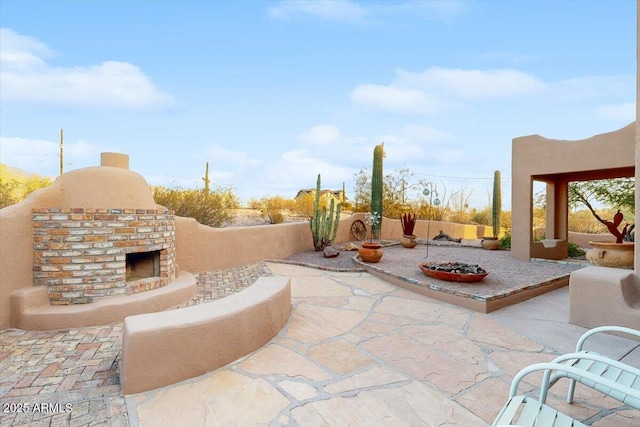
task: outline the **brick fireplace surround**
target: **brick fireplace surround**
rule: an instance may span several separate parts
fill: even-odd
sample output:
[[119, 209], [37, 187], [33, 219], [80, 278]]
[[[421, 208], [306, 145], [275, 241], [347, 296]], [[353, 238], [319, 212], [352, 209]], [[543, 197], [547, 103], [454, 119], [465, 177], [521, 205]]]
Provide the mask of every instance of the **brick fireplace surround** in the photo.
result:
[[175, 232], [174, 217], [165, 209], [37, 208], [32, 210], [34, 262], [33, 269], [33, 281], [35, 286], [47, 286], [51, 305], [85, 304], [101, 298], [133, 294], [159, 288], [174, 280], [176, 275], [175, 252]]

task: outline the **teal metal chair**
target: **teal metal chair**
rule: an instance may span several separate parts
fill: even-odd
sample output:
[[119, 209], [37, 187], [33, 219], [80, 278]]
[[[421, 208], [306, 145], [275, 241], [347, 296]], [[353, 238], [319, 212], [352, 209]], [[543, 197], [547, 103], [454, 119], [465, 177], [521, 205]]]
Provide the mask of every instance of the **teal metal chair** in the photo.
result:
[[[562, 378], [568, 378], [570, 381], [567, 399], [568, 404], [573, 402], [576, 383], [579, 382], [636, 409], [640, 409], [640, 369], [603, 355], [584, 349], [585, 341], [593, 335], [604, 332], [620, 332], [635, 336], [640, 337], [640, 331], [626, 327], [614, 326], [604, 326], [589, 330], [581, 336], [577, 343], [575, 352], [561, 355], [551, 362], [578, 369], [576, 374], [574, 370], [561, 369], [546, 371], [543, 379], [540, 398], [543, 404], [546, 400], [548, 389]], [[599, 379], [594, 381], [584, 376], [584, 372], [594, 375]]]
[[[582, 423], [572, 418], [543, 403], [541, 399], [536, 399], [533, 397], [517, 394], [519, 384], [523, 377], [533, 372], [540, 371], [552, 371], [558, 369], [573, 371], [577, 374], [580, 372], [577, 368], [570, 367], [557, 363], [539, 363], [524, 368], [516, 374], [511, 384], [509, 398], [493, 422], [492, 427], [516, 426], [523, 427], [587, 427]], [[590, 377], [591, 380], [597, 380], [596, 376], [592, 374], [586, 373], [586, 377]]]

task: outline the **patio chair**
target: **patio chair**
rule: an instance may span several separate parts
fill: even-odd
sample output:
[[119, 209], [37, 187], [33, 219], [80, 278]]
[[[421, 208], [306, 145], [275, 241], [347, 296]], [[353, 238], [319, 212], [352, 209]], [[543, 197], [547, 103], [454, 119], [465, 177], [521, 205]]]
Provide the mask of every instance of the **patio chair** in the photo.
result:
[[[509, 395], [509, 399], [493, 422], [492, 427], [503, 427], [510, 426], [531, 427], [535, 426], [554, 427], [586, 427], [584, 424], [558, 411], [539, 400], [529, 396], [521, 395], [517, 394], [519, 384], [523, 377], [533, 372], [544, 370], [545, 372], [558, 369], [573, 371], [577, 374], [582, 371], [575, 368], [556, 363], [539, 363], [524, 368], [517, 373], [512, 381]], [[586, 377], [591, 377], [590, 379], [595, 381], [598, 377], [589, 373], [585, 373]]]
[[[640, 331], [626, 327], [614, 326], [604, 326], [589, 330], [581, 336], [577, 343], [575, 352], [562, 355], [553, 360], [552, 362], [576, 368], [580, 371], [576, 374], [565, 369], [561, 369], [545, 372], [542, 384], [540, 399], [544, 404], [549, 388], [562, 378], [569, 378], [570, 382], [567, 397], [567, 402], [572, 404], [577, 381], [634, 408], [640, 409], [640, 370], [617, 360], [592, 351], [584, 350], [584, 343], [589, 337], [602, 332], [621, 332], [640, 337]], [[585, 373], [596, 375], [599, 380], [593, 381], [584, 376]], [[610, 380], [611, 384], [602, 380]]]

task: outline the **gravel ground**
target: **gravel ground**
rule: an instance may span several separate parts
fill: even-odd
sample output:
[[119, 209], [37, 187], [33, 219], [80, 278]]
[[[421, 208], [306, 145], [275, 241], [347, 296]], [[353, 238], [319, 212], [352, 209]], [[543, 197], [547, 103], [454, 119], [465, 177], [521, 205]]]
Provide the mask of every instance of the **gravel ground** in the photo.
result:
[[[580, 261], [568, 260], [563, 262], [541, 261], [528, 262], [512, 259], [510, 251], [492, 251], [456, 244], [430, 243], [428, 250], [429, 257], [425, 258], [427, 247], [423, 243], [410, 250], [398, 245], [384, 247], [384, 255], [378, 263], [368, 265], [389, 274], [428, 285], [433, 285], [459, 293], [477, 296], [484, 298], [512, 293], [516, 290], [534, 287], [552, 280], [568, 276], [572, 272], [586, 265]], [[467, 284], [443, 281], [425, 276], [417, 265], [423, 261], [440, 262], [461, 262], [478, 265], [488, 271], [489, 275], [480, 282]], [[295, 254], [286, 260], [293, 263], [316, 266], [326, 269], [355, 269], [360, 266], [351, 259], [357, 255], [357, 251], [342, 251], [337, 258], [324, 258], [322, 253], [311, 250]]]

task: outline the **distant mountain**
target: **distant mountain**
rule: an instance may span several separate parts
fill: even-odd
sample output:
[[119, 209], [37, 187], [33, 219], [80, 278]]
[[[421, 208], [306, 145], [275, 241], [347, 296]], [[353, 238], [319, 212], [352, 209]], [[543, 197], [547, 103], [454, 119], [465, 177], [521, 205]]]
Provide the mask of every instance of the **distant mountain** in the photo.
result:
[[14, 179], [18, 179], [18, 180], [26, 178], [48, 178], [48, 177], [34, 173], [27, 172], [19, 168], [9, 166], [3, 163], [0, 163], [0, 173], [4, 177], [10, 177]]

